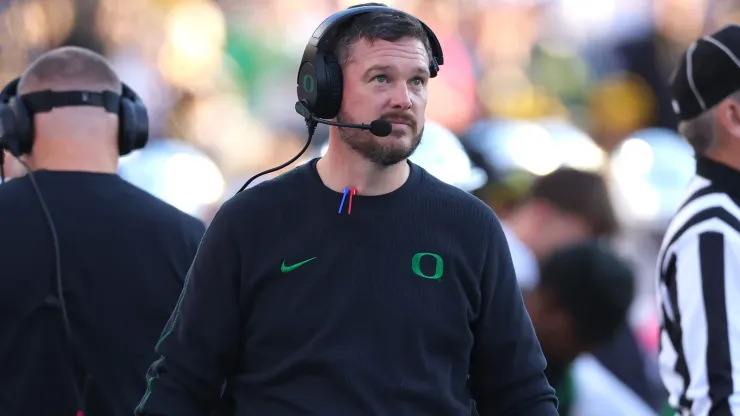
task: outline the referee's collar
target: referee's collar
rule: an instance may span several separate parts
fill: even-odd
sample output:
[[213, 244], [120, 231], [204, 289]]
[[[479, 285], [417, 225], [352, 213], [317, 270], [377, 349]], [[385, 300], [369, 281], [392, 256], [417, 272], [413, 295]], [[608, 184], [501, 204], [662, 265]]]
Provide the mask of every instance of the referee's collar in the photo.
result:
[[716, 186], [720, 188], [725, 192], [735, 194], [740, 194], [740, 171], [726, 165], [703, 156], [697, 156], [696, 174], [709, 180]]

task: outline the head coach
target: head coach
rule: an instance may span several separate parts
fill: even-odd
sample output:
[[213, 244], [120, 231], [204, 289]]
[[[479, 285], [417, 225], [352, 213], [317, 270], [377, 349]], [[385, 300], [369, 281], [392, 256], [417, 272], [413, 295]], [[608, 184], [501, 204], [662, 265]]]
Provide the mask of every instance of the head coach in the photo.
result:
[[670, 413], [695, 416], [740, 414], [740, 304], [736, 298], [740, 291], [740, 26], [730, 25], [691, 44], [683, 56], [672, 82], [675, 109], [681, 121], [679, 129], [696, 152], [696, 175], [689, 184], [684, 202], [674, 216], [664, 237], [657, 265], [657, 283], [660, 311], [661, 337], [659, 361], [662, 380], [669, 393]]
[[148, 134], [146, 107], [131, 89], [124, 85], [103, 57], [84, 49], [66, 46], [43, 54], [17, 79], [0, 91], [0, 144], [29, 170], [27, 174], [0, 186], [0, 268], [0, 415], [29, 415], [131, 415], [144, 390], [144, 374], [154, 357], [154, 346], [174, 307], [205, 228], [202, 223], [124, 181], [116, 174], [118, 157], [146, 145]]
[[209, 227], [189, 274], [182, 297], [157, 347], [162, 357], [150, 369], [148, 390], [137, 410], [137, 415], [204, 415], [220, 403], [228, 403], [232, 415], [471, 415], [473, 398], [481, 415], [557, 415], [556, 400], [544, 373], [545, 361], [524, 305], [503, 231], [492, 211], [472, 195], [444, 183], [407, 160], [420, 141], [424, 125], [428, 83], [443, 62], [441, 49], [432, 31], [412, 15], [381, 5], [360, 5], [334, 14], [320, 25], [308, 45], [297, 76], [299, 104], [314, 117], [346, 124], [331, 128], [328, 153], [274, 179], [265, 181], [235, 196], [222, 207]]

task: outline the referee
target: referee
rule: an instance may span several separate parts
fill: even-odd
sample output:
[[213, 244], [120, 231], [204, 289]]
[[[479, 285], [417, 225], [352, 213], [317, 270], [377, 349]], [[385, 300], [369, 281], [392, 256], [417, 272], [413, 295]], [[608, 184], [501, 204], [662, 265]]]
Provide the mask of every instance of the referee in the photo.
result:
[[664, 238], [657, 264], [658, 294], [661, 311], [661, 323], [659, 364], [662, 378], [669, 394], [667, 414], [706, 416], [740, 415], [740, 373], [740, 303], [736, 300], [740, 292], [740, 143], [740, 27], [732, 25], [692, 43], [683, 57], [672, 83], [675, 109], [681, 121], [679, 129], [696, 151], [696, 175], [690, 184], [685, 201], [672, 220]]

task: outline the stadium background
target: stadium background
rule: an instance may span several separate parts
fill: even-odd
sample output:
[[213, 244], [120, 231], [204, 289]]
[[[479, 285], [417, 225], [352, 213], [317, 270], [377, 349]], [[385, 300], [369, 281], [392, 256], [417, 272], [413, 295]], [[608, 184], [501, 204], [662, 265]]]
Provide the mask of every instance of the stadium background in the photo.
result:
[[[630, 320], [647, 349], [654, 354], [657, 347], [656, 311], [652, 300], [654, 259], [665, 225], [694, 169], [691, 150], [675, 132], [676, 121], [671, 108], [667, 83], [683, 51], [694, 38], [740, 19], [734, 1], [708, 0], [390, 0], [385, 3], [412, 13], [426, 22], [440, 38], [446, 57], [440, 76], [431, 82], [427, 116], [433, 123], [415, 160], [440, 178], [475, 193], [491, 205], [502, 218], [523, 193], [531, 179], [565, 165], [602, 172], [608, 180], [623, 227], [615, 246], [636, 265], [641, 283]], [[208, 221], [221, 202], [230, 196], [251, 174], [287, 161], [305, 144], [305, 124], [294, 111], [296, 66], [308, 37], [325, 16], [359, 1], [321, 0], [0, 0], [0, 83], [16, 77], [40, 53], [61, 45], [80, 45], [104, 54], [149, 106], [152, 138], [148, 148], [122, 159], [121, 175], [184, 210]], [[299, 163], [320, 154], [329, 130], [320, 127], [311, 151]]]

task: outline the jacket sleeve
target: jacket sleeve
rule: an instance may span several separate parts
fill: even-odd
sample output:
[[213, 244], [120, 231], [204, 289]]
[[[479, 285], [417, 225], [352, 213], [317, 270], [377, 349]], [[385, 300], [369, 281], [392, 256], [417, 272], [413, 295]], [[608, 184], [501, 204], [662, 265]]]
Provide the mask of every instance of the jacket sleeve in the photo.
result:
[[204, 235], [186, 278], [184, 287], [179, 300], [156, 346], [156, 352], [161, 356], [150, 368], [147, 375], [147, 391], [134, 413], [139, 416], [204, 416], [219, 404], [222, 388], [231, 368], [235, 367], [239, 348], [240, 326], [239, 290], [241, 275], [241, 256], [232, 223], [239, 213], [227, 202], [219, 212]]
[[554, 390], [549, 384], [544, 372], [546, 363], [523, 300], [514, 271], [508, 245], [500, 224], [495, 216], [491, 222], [488, 246], [480, 283], [481, 297], [480, 313], [473, 325], [475, 344], [472, 352], [470, 373], [472, 394], [480, 416], [557, 416], [557, 401]]

